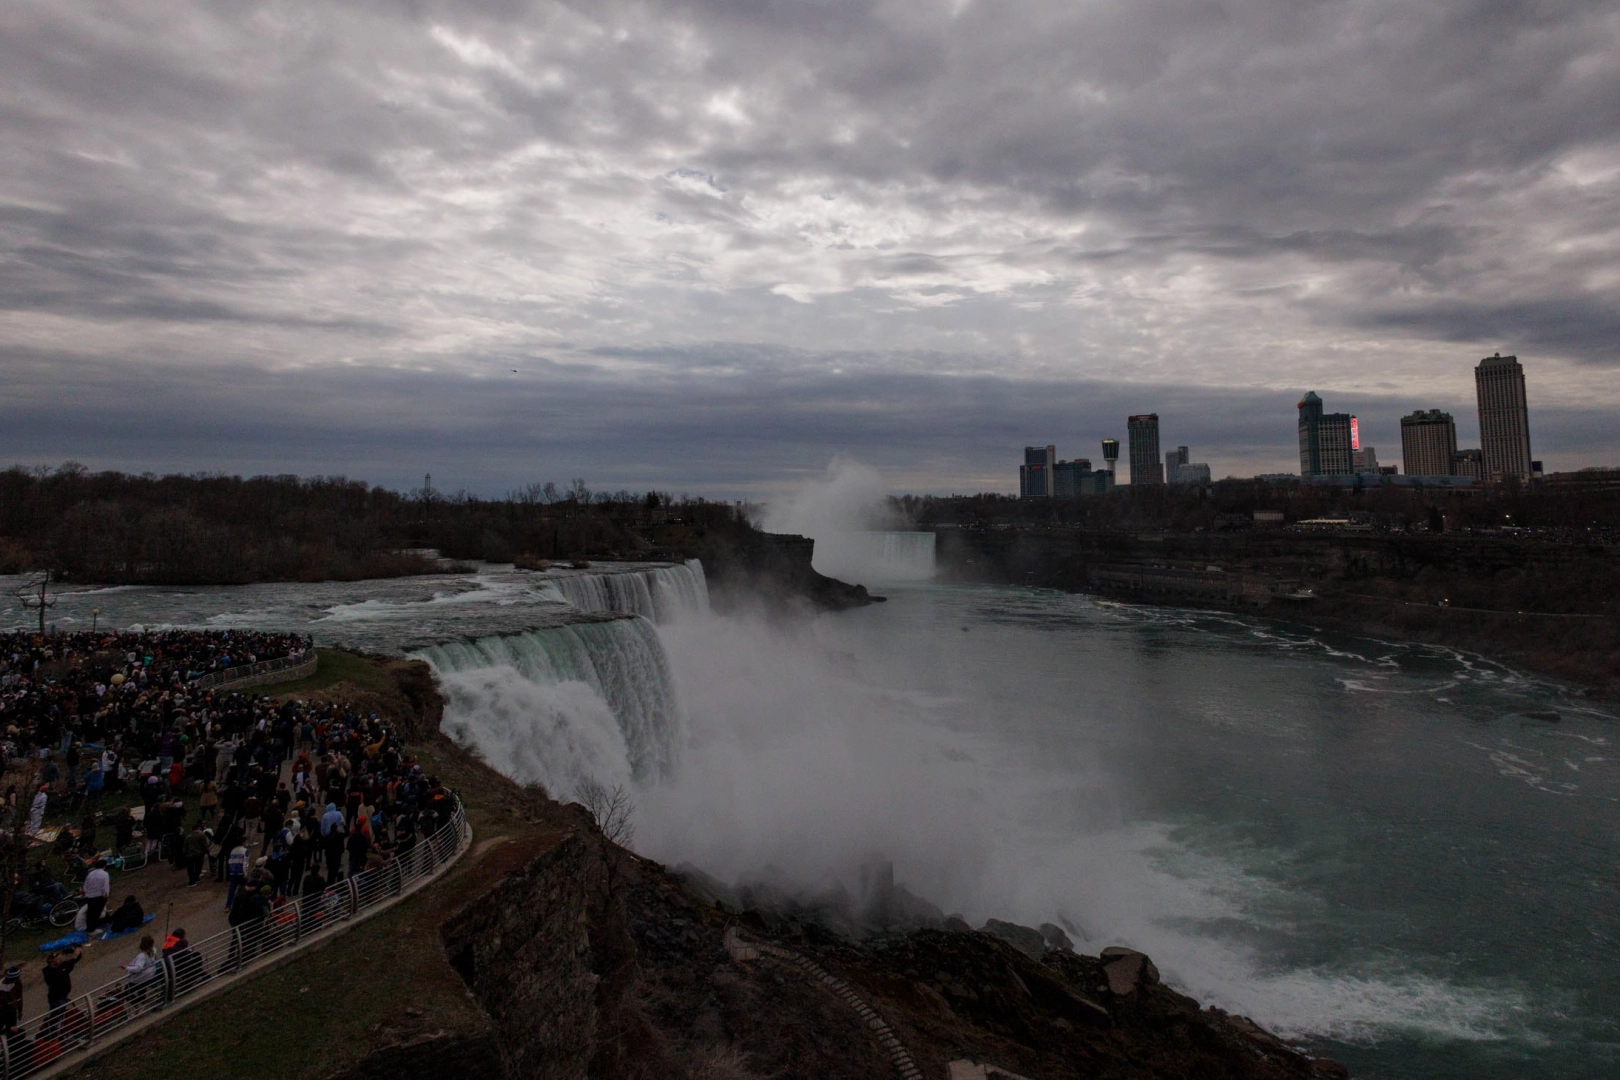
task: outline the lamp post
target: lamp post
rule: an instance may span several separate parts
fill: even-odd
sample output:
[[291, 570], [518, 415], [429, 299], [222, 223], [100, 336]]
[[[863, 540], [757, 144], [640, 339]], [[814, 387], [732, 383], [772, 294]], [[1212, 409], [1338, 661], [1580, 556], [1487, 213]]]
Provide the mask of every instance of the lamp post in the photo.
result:
[[93, 619], [92, 626], [92, 632], [96, 633], [99, 616], [99, 607], [93, 607], [92, 610]]

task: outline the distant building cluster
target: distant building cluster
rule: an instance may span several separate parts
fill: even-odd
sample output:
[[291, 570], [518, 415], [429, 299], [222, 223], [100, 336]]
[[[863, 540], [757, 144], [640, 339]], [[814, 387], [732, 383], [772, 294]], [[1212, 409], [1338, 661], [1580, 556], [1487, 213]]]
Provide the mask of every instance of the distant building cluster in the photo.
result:
[[[1475, 369], [1481, 447], [1458, 449], [1453, 415], [1437, 409], [1417, 410], [1401, 418], [1401, 465], [1381, 465], [1374, 446], [1362, 445], [1357, 415], [1326, 412], [1324, 400], [1314, 391], [1307, 391], [1297, 405], [1299, 476], [1360, 487], [1363, 477], [1379, 477], [1378, 483], [1462, 486], [1513, 479], [1526, 480], [1542, 476], [1542, 462], [1532, 460], [1524, 375], [1516, 356], [1496, 354], [1481, 360]], [[1094, 470], [1089, 459], [1058, 460], [1055, 445], [1025, 447], [1019, 490], [1022, 498], [1070, 499], [1112, 491], [1122, 447], [1118, 439], [1103, 439], [1103, 468]], [[1131, 488], [1211, 484], [1209, 465], [1192, 461], [1187, 445], [1161, 455], [1160, 422], [1156, 412], [1128, 416], [1126, 454]]]
[[[1057, 460], [1055, 445], [1024, 447], [1024, 464], [1020, 468], [1020, 497], [1070, 499], [1110, 492], [1116, 485], [1116, 470], [1121, 454], [1121, 444], [1116, 438], [1102, 439], [1103, 468], [1094, 470], [1090, 459]], [[1159, 420], [1157, 414], [1138, 414], [1127, 418], [1128, 458], [1130, 485], [1134, 487], [1210, 483], [1211, 474], [1208, 464], [1191, 461], [1189, 448], [1182, 445], [1160, 457]]]
[[[1453, 415], [1437, 409], [1417, 410], [1401, 419], [1402, 467], [1407, 477], [1428, 478], [1454, 477], [1481, 482], [1496, 482], [1508, 479], [1526, 480], [1541, 475], [1541, 462], [1532, 460], [1523, 369], [1516, 357], [1497, 354], [1480, 361], [1475, 370], [1481, 444], [1479, 449], [1458, 449]], [[1305, 477], [1337, 476], [1361, 473], [1395, 474], [1395, 466], [1379, 467], [1373, 448], [1360, 446], [1357, 416], [1342, 413], [1326, 414], [1320, 396], [1309, 391], [1298, 404], [1298, 431], [1301, 475]]]
[[[1024, 498], [1043, 498], [1070, 499], [1109, 492], [1113, 487], [1112, 461], [1104, 470], [1093, 470], [1090, 459], [1057, 460], [1055, 445], [1025, 447], [1023, 465], [1020, 470], [1020, 495]], [[1117, 461], [1117, 443], [1115, 453]]]

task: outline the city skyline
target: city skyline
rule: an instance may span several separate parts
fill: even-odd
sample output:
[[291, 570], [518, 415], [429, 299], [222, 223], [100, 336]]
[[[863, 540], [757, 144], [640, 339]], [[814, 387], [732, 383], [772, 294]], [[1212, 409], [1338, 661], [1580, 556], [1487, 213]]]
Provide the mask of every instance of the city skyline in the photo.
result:
[[1620, 59], [1603, 11], [1403, 5], [1393, 41], [1354, 10], [1243, 0], [1218, 11], [1130, 6], [845, 3], [748, 9], [713, 3], [331, 6], [126, 5], [99, 11], [22, 0], [0, 16], [7, 155], [0, 164], [1, 460], [160, 471], [343, 473], [406, 488], [430, 469], [443, 487], [495, 493], [547, 476], [765, 498], [819, 473], [840, 453], [872, 463], [900, 490], [1006, 487], [1005, 453], [1035, 431], [1118, 431], [1116, 417], [1155, 410], [1223, 476], [1285, 469], [1291, 449], [1260, 419], [1310, 387], [1361, 417], [1387, 416], [1366, 441], [1391, 446], [1411, 402], [1465, 413], [1458, 363], [1500, 350], [1535, 364], [1536, 455], [1554, 469], [1620, 459], [1615, 208], [1620, 198]]

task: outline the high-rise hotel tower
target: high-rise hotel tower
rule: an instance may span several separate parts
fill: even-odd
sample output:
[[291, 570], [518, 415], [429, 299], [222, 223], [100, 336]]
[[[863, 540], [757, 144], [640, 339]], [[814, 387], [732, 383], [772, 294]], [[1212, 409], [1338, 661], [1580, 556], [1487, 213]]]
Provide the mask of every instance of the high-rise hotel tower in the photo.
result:
[[1159, 419], [1157, 414], [1140, 414], [1128, 416], [1128, 435], [1130, 466], [1130, 482], [1132, 487], [1164, 484], [1165, 480], [1159, 447]]
[[1531, 454], [1524, 372], [1515, 355], [1504, 357], [1498, 353], [1481, 361], [1475, 369], [1484, 475], [1487, 480], [1513, 478], [1524, 480], [1531, 476]]
[[1321, 397], [1309, 390], [1298, 404], [1298, 433], [1301, 476], [1344, 475], [1354, 472], [1353, 451], [1360, 449], [1356, 416], [1342, 413], [1326, 414]]
[[1414, 411], [1400, 420], [1404, 471], [1408, 476], [1440, 476], [1453, 474], [1457, 447], [1454, 419], [1451, 414], [1435, 409]]

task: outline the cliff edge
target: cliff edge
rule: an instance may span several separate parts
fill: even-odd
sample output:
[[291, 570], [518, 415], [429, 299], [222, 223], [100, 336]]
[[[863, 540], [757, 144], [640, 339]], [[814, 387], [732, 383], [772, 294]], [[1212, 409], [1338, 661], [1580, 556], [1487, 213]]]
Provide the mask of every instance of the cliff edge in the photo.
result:
[[716, 1080], [946, 1077], [1288, 1080], [1345, 1076], [1342, 1067], [1294, 1051], [1247, 1020], [1204, 1007], [1162, 984], [1149, 957], [1117, 948], [1095, 958], [1048, 946], [1041, 933], [998, 923], [978, 932], [961, 923], [863, 942], [725, 906], [682, 877], [607, 840], [587, 811], [511, 782], [437, 731], [442, 706], [425, 663], [344, 655], [345, 679], [325, 686], [296, 685], [299, 696], [329, 695], [384, 712], [408, 734], [412, 751], [461, 796], [474, 830], [474, 846], [445, 876], [405, 901], [281, 966], [194, 1006], [80, 1071], [104, 1080], [162, 1075], [265, 1076], [350, 1080], [402, 1071], [563, 1080]]

